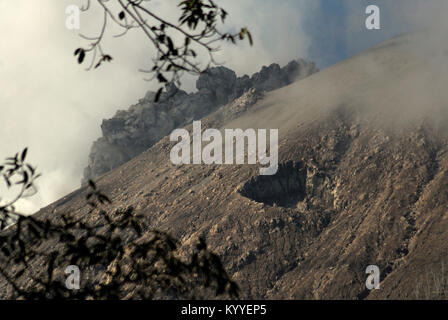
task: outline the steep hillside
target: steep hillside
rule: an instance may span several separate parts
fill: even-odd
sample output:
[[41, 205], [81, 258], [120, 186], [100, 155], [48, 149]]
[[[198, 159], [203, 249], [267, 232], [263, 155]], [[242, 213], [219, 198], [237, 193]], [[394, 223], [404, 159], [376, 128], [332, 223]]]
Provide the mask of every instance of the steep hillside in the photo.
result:
[[[203, 119], [201, 128], [279, 128], [279, 170], [275, 176], [259, 176], [258, 165], [173, 165], [170, 160], [170, 151], [174, 144], [166, 137], [135, 158], [101, 177], [97, 183], [119, 207], [133, 206], [146, 215], [153, 226], [168, 231], [182, 240], [187, 249], [201, 234], [205, 236], [211, 248], [220, 255], [229, 271], [242, 288], [244, 298], [309, 299], [350, 299], [423, 298], [419, 285], [432, 286], [428, 273], [442, 279], [441, 267], [448, 249], [448, 94], [446, 88], [448, 51], [439, 34], [422, 32], [393, 39], [364, 53], [281, 89], [266, 93], [254, 89]], [[37, 214], [57, 217], [58, 213], [68, 211], [80, 216], [88, 211], [84, 204], [85, 189], [81, 189], [46, 208]], [[365, 290], [365, 269], [370, 264], [379, 265], [382, 280], [380, 290]]]

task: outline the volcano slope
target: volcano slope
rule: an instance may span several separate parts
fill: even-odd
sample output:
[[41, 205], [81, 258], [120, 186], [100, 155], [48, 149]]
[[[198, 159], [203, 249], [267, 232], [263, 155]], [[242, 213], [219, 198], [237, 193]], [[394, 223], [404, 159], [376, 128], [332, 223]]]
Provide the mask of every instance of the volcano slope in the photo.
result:
[[[259, 176], [259, 165], [173, 165], [170, 160], [170, 151], [174, 144], [166, 137], [142, 154], [98, 179], [98, 184], [118, 207], [134, 206], [137, 211], [143, 213], [155, 228], [167, 231], [182, 241], [186, 249], [201, 236], [205, 237], [211, 249], [218, 253], [229, 272], [242, 288], [242, 298], [281, 299], [372, 299], [395, 298], [404, 299], [425, 298], [418, 286], [436, 290], [435, 285], [444, 279], [443, 268], [448, 248], [448, 93], [446, 89], [448, 52], [442, 45], [444, 37], [425, 31], [395, 38], [341, 63], [288, 86], [265, 94], [253, 90], [202, 120], [202, 128], [248, 128], [279, 129], [279, 170], [275, 176]], [[36, 214], [56, 217], [61, 211], [80, 215], [87, 213], [84, 198], [87, 190], [81, 189], [42, 210]], [[366, 267], [373, 264], [379, 267], [381, 274], [380, 290], [366, 290]]]

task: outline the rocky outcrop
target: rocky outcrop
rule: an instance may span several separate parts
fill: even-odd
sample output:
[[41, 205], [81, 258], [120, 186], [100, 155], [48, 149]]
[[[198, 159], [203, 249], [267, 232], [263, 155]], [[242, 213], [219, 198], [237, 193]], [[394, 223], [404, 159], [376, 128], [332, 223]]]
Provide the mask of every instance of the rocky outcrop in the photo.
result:
[[220, 107], [238, 98], [253, 87], [258, 91], [270, 91], [287, 85], [298, 79], [308, 76], [318, 71], [314, 63], [301, 59], [290, 62], [282, 68], [277, 64], [272, 64], [251, 76], [237, 77], [234, 71], [224, 67], [212, 67], [198, 77], [196, 84], [197, 92], [188, 93], [178, 88], [173, 84], [169, 85], [158, 102], [154, 103], [155, 93], [150, 91], [136, 104], [132, 106], [127, 110], [119, 110], [111, 119], [103, 120], [101, 127], [103, 136], [93, 143], [82, 182], [95, 178], [119, 166], [149, 148], [174, 129], [182, 127], [213, 112]]

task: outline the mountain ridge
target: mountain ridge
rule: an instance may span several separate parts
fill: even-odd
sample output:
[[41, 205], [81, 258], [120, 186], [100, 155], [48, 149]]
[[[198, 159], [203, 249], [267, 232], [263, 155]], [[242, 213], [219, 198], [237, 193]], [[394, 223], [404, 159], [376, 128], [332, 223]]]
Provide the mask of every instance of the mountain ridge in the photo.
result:
[[267, 66], [263, 66], [261, 70], [250, 77], [246, 75], [238, 78], [234, 71], [222, 66], [210, 68], [199, 76], [196, 82], [197, 92], [188, 93], [178, 88], [173, 84], [169, 85], [158, 103], [154, 103], [155, 92], [149, 91], [137, 104], [133, 105], [127, 110], [119, 110], [112, 118], [102, 121], [101, 128], [103, 136], [93, 143], [88, 159], [88, 165], [83, 172], [82, 185], [89, 180], [97, 177], [124, 163], [150, 147], [173, 130], [184, 126], [213, 112], [222, 106], [238, 98], [252, 88], [261, 91], [270, 91], [289, 84], [296, 80], [304, 78], [318, 71], [314, 63], [299, 59], [291, 61], [282, 68], [276, 63]]

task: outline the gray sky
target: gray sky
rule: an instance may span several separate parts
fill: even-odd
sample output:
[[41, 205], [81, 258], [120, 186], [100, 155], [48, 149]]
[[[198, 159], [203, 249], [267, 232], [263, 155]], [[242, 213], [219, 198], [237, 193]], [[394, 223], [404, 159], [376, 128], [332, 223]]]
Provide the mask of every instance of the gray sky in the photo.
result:
[[[101, 120], [112, 116], [117, 109], [126, 109], [144, 95], [147, 90], [154, 89], [158, 85], [143, 81], [144, 74], [138, 72], [138, 68], [147, 66], [151, 55], [149, 48], [136, 31], [124, 38], [106, 40], [105, 45], [106, 51], [114, 57], [113, 62], [93, 71], [86, 72], [83, 66], [77, 64], [73, 55], [74, 49], [87, 43], [78, 37], [78, 31], [70, 31], [65, 26], [65, 8], [71, 4], [81, 5], [83, 1], [78, 0], [0, 1], [0, 39], [0, 86], [2, 90], [0, 94], [0, 160], [28, 146], [30, 162], [34, 164], [43, 175], [38, 182], [39, 194], [22, 202], [20, 207], [23, 211], [32, 212], [77, 188], [93, 141], [100, 136], [100, 126]], [[446, 12], [447, 6], [443, 0], [389, 0], [367, 1], [381, 6], [386, 26], [380, 33], [367, 32], [363, 29], [364, 13], [364, 1], [345, 0], [337, 1], [341, 5], [335, 5], [335, 0], [228, 0], [219, 1], [230, 14], [227, 26], [232, 27], [248, 26], [254, 36], [255, 45], [251, 48], [245, 43], [238, 47], [224, 46], [217, 59], [241, 75], [245, 73], [252, 74], [265, 65], [275, 62], [282, 64], [299, 57], [309, 58], [325, 66], [345, 58], [398, 33], [411, 30], [437, 18]], [[94, 11], [91, 15], [81, 15], [81, 33], [94, 36], [101, 26]], [[175, 22], [177, 14], [173, 9], [179, 0], [153, 0], [154, 8]], [[194, 79], [185, 79], [184, 88], [191, 91], [194, 87]]]

